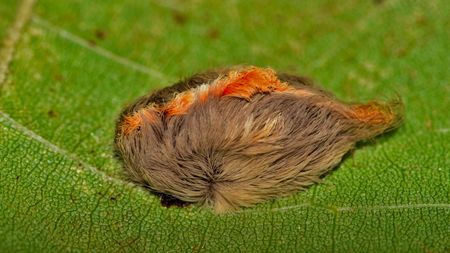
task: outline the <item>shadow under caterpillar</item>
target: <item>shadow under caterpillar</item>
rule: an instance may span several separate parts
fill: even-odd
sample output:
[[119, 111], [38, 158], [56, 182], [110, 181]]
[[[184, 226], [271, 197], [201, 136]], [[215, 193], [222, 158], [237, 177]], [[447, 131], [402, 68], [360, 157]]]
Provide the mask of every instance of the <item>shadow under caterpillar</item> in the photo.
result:
[[122, 112], [116, 125], [115, 149], [130, 179], [162, 197], [162, 204], [197, 203], [212, 207], [216, 213], [228, 212], [243, 207], [249, 207], [264, 201], [294, 193], [319, 181], [320, 177], [337, 165], [345, 154], [354, 147], [357, 142], [368, 139], [399, 126], [402, 120], [403, 105], [399, 99], [387, 102], [373, 101], [366, 104], [344, 103], [336, 99], [329, 93], [316, 86], [307, 78], [276, 72], [269, 68], [260, 68], [251, 66], [220, 69], [194, 75], [171, 86], [141, 97]]

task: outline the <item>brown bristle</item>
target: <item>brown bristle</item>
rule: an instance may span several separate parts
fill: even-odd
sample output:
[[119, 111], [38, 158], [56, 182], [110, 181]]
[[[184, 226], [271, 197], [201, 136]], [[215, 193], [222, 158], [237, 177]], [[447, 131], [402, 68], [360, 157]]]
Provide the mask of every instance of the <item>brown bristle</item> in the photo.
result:
[[131, 180], [135, 181], [164, 196], [165, 204], [175, 200], [181, 203], [197, 203], [210, 206], [218, 213], [228, 212], [241, 207], [249, 207], [261, 202], [281, 196], [286, 196], [319, 181], [322, 176], [338, 164], [346, 153], [353, 148], [356, 142], [368, 139], [398, 126], [402, 119], [401, 102], [389, 103], [375, 101], [365, 104], [346, 104], [336, 99], [329, 93], [314, 85], [309, 79], [287, 74], [277, 74], [273, 69], [252, 67], [235, 67], [202, 73], [141, 98], [124, 110], [117, 124], [115, 147]]

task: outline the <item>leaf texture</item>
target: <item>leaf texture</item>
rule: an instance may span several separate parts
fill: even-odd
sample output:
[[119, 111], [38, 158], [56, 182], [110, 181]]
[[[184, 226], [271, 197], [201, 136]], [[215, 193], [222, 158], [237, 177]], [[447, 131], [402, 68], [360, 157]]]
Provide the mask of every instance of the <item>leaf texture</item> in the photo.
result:
[[[144, 252], [445, 252], [450, 250], [450, 88], [448, 68], [450, 64], [450, 37], [448, 31], [450, 7], [445, 1], [379, 1], [360, 3], [352, 1], [310, 1], [303, 3], [279, 1], [262, 4], [258, 1], [223, 2], [203, 1], [192, 3], [177, 1], [57, 1], [43, 0], [36, 3], [30, 21], [21, 33], [5, 82], [0, 84], [0, 252]], [[183, 209], [161, 207], [157, 198], [123, 179], [120, 166], [113, 157], [112, 144], [116, 117], [126, 103], [150, 90], [168, 85], [182, 77], [211, 67], [236, 64], [260, 65], [310, 76], [344, 100], [364, 100], [399, 94], [405, 103], [406, 123], [395, 132], [362, 145], [335, 170], [324, 178], [324, 182], [298, 194], [226, 215], [214, 215], [210, 210], [193, 207]], [[0, 39], [5, 38], [21, 2], [3, 1], [0, 5]]]

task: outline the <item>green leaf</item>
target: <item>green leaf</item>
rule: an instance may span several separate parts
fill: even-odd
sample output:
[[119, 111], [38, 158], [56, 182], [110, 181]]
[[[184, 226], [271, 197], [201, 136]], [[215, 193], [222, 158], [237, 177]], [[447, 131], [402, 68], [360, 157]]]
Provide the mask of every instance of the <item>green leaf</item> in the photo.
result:
[[[178, 1], [59, 1], [42, 0], [36, 4], [30, 21], [22, 32], [5, 82], [0, 85], [0, 252], [54, 252], [69, 251], [120, 252], [124, 251], [151, 252], [239, 252], [303, 252], [450, 252], [450, 88], [448, 68], [450, 64], [449, 5], [443, 0], [418, 2], [405, 0], [364, 2], [344, 1], [310, 1], [303, 3], [291, 1], [198, 1], [194, 3]], [[311, 76], [342, 99], [360, 101], [389, 96], [397, 92], [406, 104], [406, 123], [396, 132], [362, 145], [320, 184], [291, 196], [219, 217], [205, 208], [163, 208], [156, 197], [123, 179], [120, 164], [113, 158], [112, 147], [115, 120], [121, 108], [128, 102], [152, 89], [162, 87], [184, 76], [213, 67], [235, 64], [260, 65]], [[0, 2], [0, 38], [4, 39], [22, 3], [8, 0]]]
[[3, 0], [2, 4], [0, 6], [0, 39], [2, 39], [6, 36], [7, 28], [11, 26], [11, 23], [17, 10], [16, 11], [17, 5], [17, 1], [11, 0]]

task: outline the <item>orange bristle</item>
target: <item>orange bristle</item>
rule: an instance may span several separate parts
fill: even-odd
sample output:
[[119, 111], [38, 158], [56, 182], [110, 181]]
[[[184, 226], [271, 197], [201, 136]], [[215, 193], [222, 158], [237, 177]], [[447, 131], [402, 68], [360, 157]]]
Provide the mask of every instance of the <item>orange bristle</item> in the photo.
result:
[[121, 127], [121, 131], [124, 135], [128, 135], [137, 129], [140, 128], [144, 119], [148, 121], [149, 122], [153, 122], [156, 120], [155, 109], [153, 108], [145, 108], [129, 116], [126, 116], [123, 120], [120, 126]]
[[261, 93], [277, 91], [284, 91], [288, 89], [288, 85], [280, 81], [273, 70], [253, 67], [242, 71], [236, 71], [230, 72], [226, 78], [216, 80], [213, 85], [214, 93], [220, 96], [231, 96], [243, 98], [249, 100], [255, 93]]
[[206, 101], [209, 96], [233, 96], [249, 100], [254, 94], [259, 93], [278, 91], [284, 91], [288, 89], [288, 85], [280, 81], [273, 70], [252, 67], [247, 69], [232, 71], [224, 78], [219, 78], [205, 88], [202, 86], [198, 88], [180, 93], [172, 100], [163, 106], [161, 110], [165, 112], [166, 115], [172, 116], [185, 114], [196, 99], [202, 102]]
[[[169, 102], [164, 105], [162, 105], [156, 110], [164, 112], [167, 116], [173, 116], [185, 114], [194, 102], [197, 99], [202, 102], [206, 101], [210, 95], [219, 97], [226, 96], [230, 96], [242, 98], [248, 100], [257, 93], [264, 93], [278, 91], [285, 91], [289, 90], [288, 84], [280, 81], [273, 70], [254, 67], [250, 67], [246, 69], [232, 71], [225, 77], [216, 79], [213, 83], [206, 86], [202, 86], [196, 89], [189, 90], [178, 94]], [[140, 113], [136, 113], [125, 118], [122, 127], [122, 131], [125, 135], [130, 133], [140, 126], [142, 119]]]
[[166, 114], [167, 115], [172, 116], [176, 115], [185, 114], [186, 112], [190, 107], [194, 101], [194, 93], [191, 91], [187, 91], [177, 95], [174, 99], [165, 105], [162, 109]]
[[140, 127], [142, 119], [136, 115], [132, 115], [124, 118], [121, 124], [121, 131], [124, 135], [128, 135], [136, 129]]
[[353, 107], [353, 113], [355, 118], [363, 122], [368, 124], [379, 125], [388, 125], [393, 122], [395, 118], [395, 114], [393, 113], [382, 105], [376, 102], [371, 102], [364, 105], [358, 105]]

